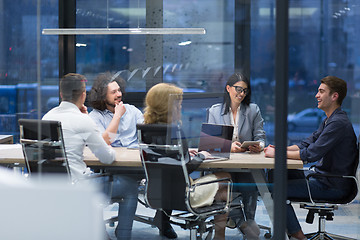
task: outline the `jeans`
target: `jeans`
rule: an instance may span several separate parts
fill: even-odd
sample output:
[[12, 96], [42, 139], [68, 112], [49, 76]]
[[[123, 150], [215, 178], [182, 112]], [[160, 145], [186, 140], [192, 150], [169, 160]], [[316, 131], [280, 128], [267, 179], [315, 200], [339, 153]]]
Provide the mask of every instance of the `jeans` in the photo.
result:
[[[287, 195], [288, 199], [309, 198], [308, 190], [305, 178], [305, 176], [312, 172], [311, 170], [288, 170], [288, 182]], [[310, 190], [312, 195], [312, 198], [317, 199], [332, 199], [341, 198], [345, 193], [345, 191], [341, 189], [331, 188], [317, 179], [318, 178], [310, 178], [309, 183]], [[301, 227], [297, 218], [294, 210], [290, 202], [287, 206], [287, 230], [290, 235], [295, 233], [301, 230]]]
[[131, 235], [133, 222], [137, 206], [138, 192], [138, 184], [136, 180], [131, 177], [124, 175], [114, 175], [112, 183], [109, 181], [109, 177], [96, 178], [95, 181], [103, 186], [103, 190], [106, 195], [113, 199], [116, 199], [119, 205], [118, 214], [118, 224], [115, 231], [115, 234], [118, 240], [127, 239], [131, 239]]

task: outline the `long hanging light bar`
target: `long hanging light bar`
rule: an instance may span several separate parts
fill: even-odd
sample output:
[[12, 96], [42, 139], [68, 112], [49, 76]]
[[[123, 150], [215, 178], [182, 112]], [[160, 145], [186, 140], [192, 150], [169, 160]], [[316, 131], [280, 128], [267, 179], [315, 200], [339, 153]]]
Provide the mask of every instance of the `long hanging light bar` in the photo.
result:
[[[106, 13], [106, 28], [67, 28], [47, 29], [43, 29], [42, 32], [43, 35], [110, 35], [139, 34], [137, 35], [146, 34], [151, 34], [155, 35], [156, 34], [160, 35], [169, 34], [202, 34], [200, 35], [206, 34], [206, 30], [203, 28], [139, 28], [139, 18], [138, 20], [138, 24], [137, 28], [109, 28], [109, 0], [107, 0]], [[138, 0], [138, 8], [140, 8], [140, 4]]]
[[43, 35], [113, 35], [134, 34], [161, 34], [159, 35], [166, 34], [205, 34], [206, 30], [203, 28], [60, 28], [56, 29], [43, 29], [42, 32]]

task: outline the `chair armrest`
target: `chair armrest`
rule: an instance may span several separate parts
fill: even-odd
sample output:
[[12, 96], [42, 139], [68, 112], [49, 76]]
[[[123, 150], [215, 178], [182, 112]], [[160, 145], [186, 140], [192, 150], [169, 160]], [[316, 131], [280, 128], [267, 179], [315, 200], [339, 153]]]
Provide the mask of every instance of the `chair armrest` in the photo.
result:
[[317, 178], [325, 177], [336, 178], [350, 178], [357, 179], [353, 176], [343, 175], [327, 174], [311, 173], [305, 178], [308, 180], [312, 177]]
[[229, 178], [220, 178], [222, 179], [218, 179], [204, 182], [192, 184], [191, 188], [196, 188], [198, 186], [205, 185], [218, 182], [227, 181], [231, 183], [231, 179]]
[[308, 188], [309, 197], [312, 204], [316, 204], [314, 200], [313, 199], [310, 188], [309, 184], [309, 180], [311, 177], [316, 178], [349, 178], [354, 179], [355, 183], [357, 186], [358, 188], [358, 181], [356, 177], [354, 176], [344, 175], [326, 174], [314, 173], [316, 172], [312, 173], [311, 173], [306, 176], [307, 190]]

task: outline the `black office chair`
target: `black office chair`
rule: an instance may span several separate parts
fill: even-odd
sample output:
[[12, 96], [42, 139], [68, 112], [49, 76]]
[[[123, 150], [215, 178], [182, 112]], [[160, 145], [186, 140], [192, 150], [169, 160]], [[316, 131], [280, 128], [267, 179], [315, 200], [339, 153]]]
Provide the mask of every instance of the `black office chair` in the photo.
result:
[[[66, 154], [63, 135], [62, 131], [61, 122], [57, 121], [30, 119], [19, 119], [20, 139], [27, 169], [29, 176], [35, 175], [39, 177], [46, 175], [54, 175], [66, 177], [68, 181], [74, 184], [78, 182], [71, 179], [71, 174]], [[93, 175], [91, 177], [83, 179], [82, 181], [92, 178], [105, 177], [109, 177], [111, 183], [112, 179], [112, 174], [108, 173], [103, 173], [99, 174]], [[105, 220], [105, 224], [113, 225], [118, 220], [117, 216]], [[110, 193], [111, 202], [117, 202], [122, 199], [113, 198]]]
[[[295, 202], [300, 202], [300, 208], [307, 209], [308, 213], [306, 219], [306, 223], [313, 224], [315, 214], [319, 215], [318, 231], [316, 232], [305, 234], [306, 237], [311, 240], [320, 239], [326, 240], [339, 239], [356, 240], [353, 238], [347, 237], [334, 234], [326, 232], [325, 227], [326, 221], [332, 221], [334, 216], [334, 211], [337, 210], [339, 205], [345, 205], [350, 203], [354, 200], [357, 195], [358, 191], [358, 181], [356, 175], [359, 159], [355, 164], [353, 174], [349, 176], [322, 174], [321, 175], [317, 173], [309, 174], [306, 179], [310, 198], [298, 199], [289, 199], [290, 201]], [[309, 185], [309, 179], [314, 177], [315, 178], [327, 177], [328, 178], [342, 178], [349, 179], [350, 189], [351, 189], [346, 196], [341, 199], [333, 199], [329, 200], [321, 199], [314, 198], [310, 190]]]
[[[203, 234], [207, 233], [206, 239], [211, 239], [214, 223], [209, 217], [227, 212], [233, 207], [241, 207], [230, 205], [231, 193], [231, 179], [221, 179], [198, 184], [191, 184], [186, 165], [188, 154], [188, 150], [186, 140], [181, 138], [183, 135], [177, 126], [156, 124], [138, 124], [137, 127], [141, 159], [145, 172], [146, 177], [145, 196], [145, 202], [151, 208], [158, 210], [176, 210], [170, 217], [177, 220], [170, 223], [180, 226], [184, 229], [190, 229], [190, 239], [202, 239]], [[190, 192], [200, 185], [208, 184], [222, 181], [227, 181], [228, 185], [228, 202], [222, 202], [214, 203], [210, 206], [197, 208], [190, 207]]]
[[29, 175], [34, 174], [66, 174], [71, 180], [71, 175], [68, 162], [66, 155], [62, 131], [60, 122], [56, 121], [48, 121], [33, 119], [19, 119], [20, 139], [25, 160], [26, 167]]

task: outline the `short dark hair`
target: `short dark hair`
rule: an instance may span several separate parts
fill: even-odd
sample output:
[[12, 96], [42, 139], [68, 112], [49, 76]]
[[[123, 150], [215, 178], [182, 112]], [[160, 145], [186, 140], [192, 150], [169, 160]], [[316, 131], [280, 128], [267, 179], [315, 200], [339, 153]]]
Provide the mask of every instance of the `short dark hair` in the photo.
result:
[[86, 79], [83, 75], [75, 73], [69, 73], [65, 75], [61, 78], [60, 85], [60, 91], [62, 98], [63, 101], [76, 102], [84, 91], [86, 91], [86, 84], [87, 80]]
[[346, 96], [347, 92], [347, 83], [343, 80], [337, 77], [333, 76], [328, 76], [321, 79], [321, 83], [322, 83], [328, 86], [330, 90], [330, 94], [332, 94], [335, 92], [337, 92], [339, 96], [337, 100], [337, 103], [341, 106], [343, 101]]
[[106, 99], [108, 84], [112, 82], [117, 82], [120, 87], [120, 89], [122, 93], [122, 97], [124, 100], [125, 93], [125, 89], [126, 83], [124, 79], [119, 76], [119, 74], [113, 74], [109, 72], [105, 72], [97, 75], [95, 79], [89, 94], [89, 104], [95, 109], [102, 111], [106, 109], [107, 109], [106, 100]]
[[231, 99], [229, 94], [226, 88], [229, 84], [229, 86], [233, 86], [235, 84], [240, 81], [242, 81], [247, 85], [248, 91], [248, 92], [242, 102], [243, 103], [246, 105], [249, 105], [251, 100], [251, 88], [249, 78], [244, 75], [245, 74], [239, 73], [233, 73], [235, 74], [231, 75], [226, 83], [224, 91], [224, 95], [223, 99], [224, 105], [224, 114], [227, 114], [231, 105]]

